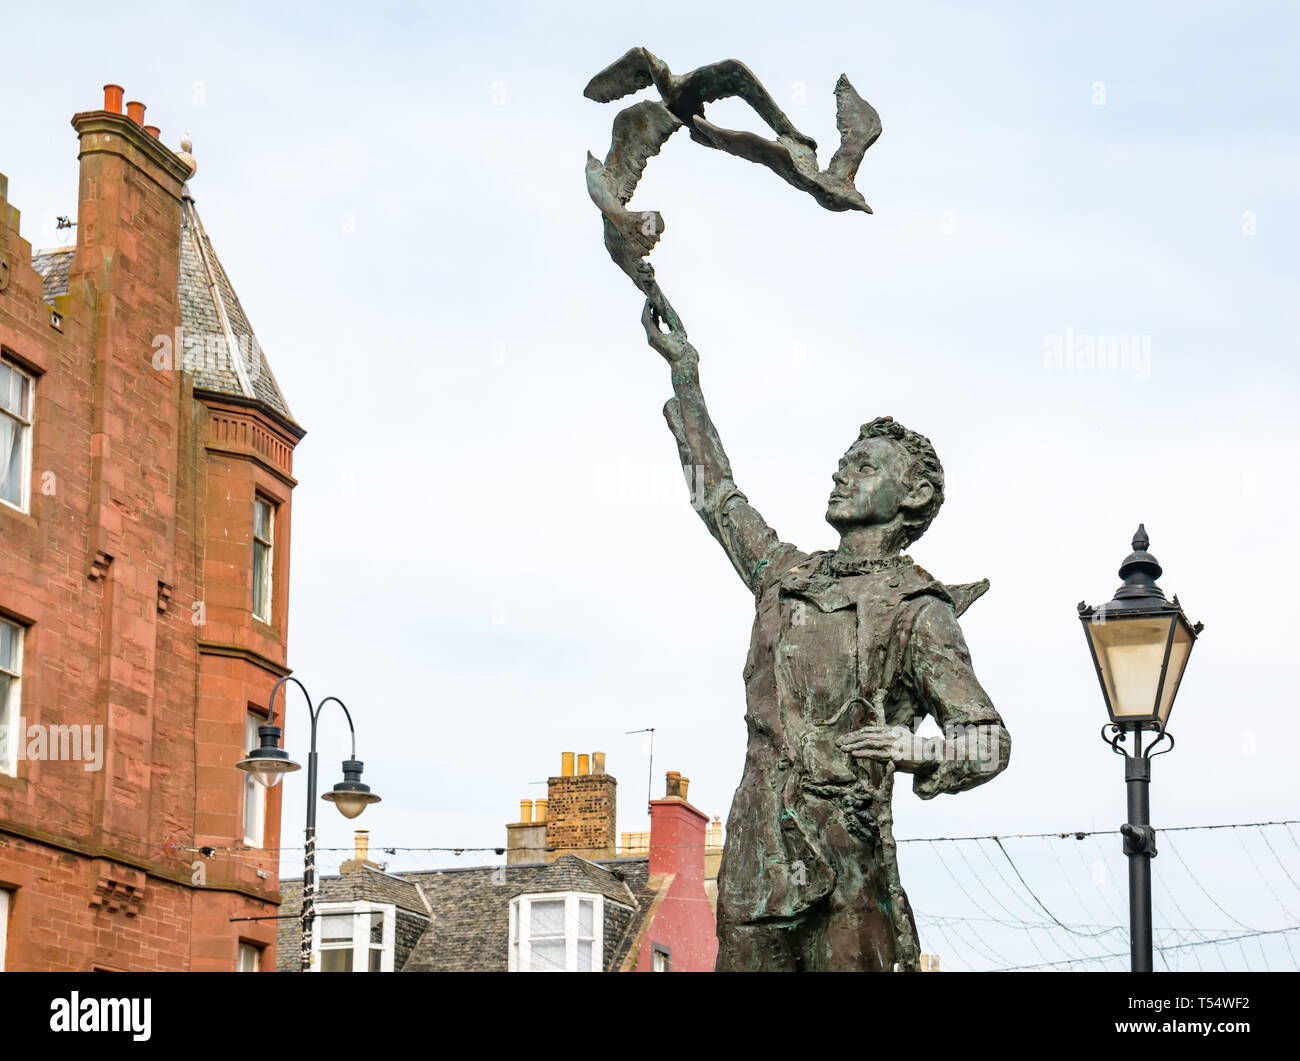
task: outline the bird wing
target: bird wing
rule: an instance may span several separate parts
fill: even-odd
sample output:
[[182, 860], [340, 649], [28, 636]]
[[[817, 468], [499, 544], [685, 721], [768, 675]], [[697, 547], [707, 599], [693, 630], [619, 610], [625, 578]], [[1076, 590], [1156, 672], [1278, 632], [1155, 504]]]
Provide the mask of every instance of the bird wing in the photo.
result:
[[809, 170], [816, 171], [815, 155], [798, 144], [786, 138], [770, 140], [748, 131], [739, 131], [720, 128], [701, 117], [693, 119], [694, 128], [706, 144], [746, 160], [768, 167], [788, 182], [801, 190], [809, 190], [812, 182]]
[[648, 158], [658, 154], [664, 143], [682, 124], [662, 103], [654, 100], [646, 100], [624, 109], [615, 117], [610, 149], [604, 164], [604, 175], [615, 195], [624, 205], [630, 200], [644, 171]]
[[635, 47], [628, 50], [624, 55], [601, 71], [591, 79], [584, 90], [584, 96], [595, 101], [605, 103], [636, 92], [651, 85], [652, 81], [649, 53], [643, 47]]
[[779, 136], [790, 136], [816, 151], [815, 141], [801, 133], [778, 106], [756, 76], [740, 61], [732, 59], [706, 65], [690, 72], [679, 79], [680, 107], [692, 113], [702, 113], [701, 104], [724, 98], [737, 97], [749, 104], [763, 121]]
[[828, 172], [832, 175], [852, 183], [865, 152], [880, 136], [882, 127], [878, 112], [857, 94], [845, 75], [841, 74], [835, 89], [837, 104], [837, 126], [841, 135], [841, 144], [829, 163]]

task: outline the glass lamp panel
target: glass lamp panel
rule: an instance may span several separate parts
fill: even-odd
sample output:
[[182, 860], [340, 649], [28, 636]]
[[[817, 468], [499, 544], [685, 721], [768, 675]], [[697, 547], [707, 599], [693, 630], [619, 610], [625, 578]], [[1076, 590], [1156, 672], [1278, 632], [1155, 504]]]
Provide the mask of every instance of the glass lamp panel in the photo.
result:
[[1111, 620], [1088, 624], [1088, 630], [1101, 671], [1102, 680], [1112, 714], [1117, 720], [1148, 718], [1154, 714], [1162, 666], [1173, 616]]
[[352, 819], [360, 815], [365, 809], [368, 804], [365, 794], [337, 794], [330, 802], [334, 803], [338, 810], [345, 818]]
[[276, 787], [282, 781], [285, 771], [277, 770], [272, 771], [258, 770], [252, 772], [253, 778], [259, 783], [268, 789]]
[[1194, 641], [1194, 635], [1184, 622], [1175, 622], [1164, 688], [1162, 690], [1158, 713], [1161, 722], [1166, 724]]

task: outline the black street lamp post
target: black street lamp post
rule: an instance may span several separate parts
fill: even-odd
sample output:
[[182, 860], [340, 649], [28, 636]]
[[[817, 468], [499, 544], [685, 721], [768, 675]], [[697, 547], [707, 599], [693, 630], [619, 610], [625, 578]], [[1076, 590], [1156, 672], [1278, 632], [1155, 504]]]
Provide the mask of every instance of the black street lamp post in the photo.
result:
[[336, 697], [327, 697], [314, 707], [302, 682], [285, 675], [273, 688], [269, 701], [267, 725], [257, 727], [261, 747], [249, 751], [247, 758], [235, 764], [268, 789], [277, 785], [285, 774], [302, 768], [279, 747], [282, 728], [273, 724], [276, 693], [286, 681], [291, 681], [300, 688], [306, 700], [311, 720], [307, 783], [308, 787], [305, 833], [305, 854], [301, 926], [300, 971], [310, 971], [316, 886], [315, 860], [317, 776], [318, 772], [317, 731], [320, 712], [331, 701], [339, 704], [347, 719], [352, 739], [352, 757], [342, 763], [345, 778], [320, 798], [334, 804], [347, 819], [355, 818], [370, 804], [381, 801], [360, 779], [364, 764], [356, 758], [355, 730], [348, 708]]
[[[1133, 972], [1152, 972], [1151, 859], [1157, 855], [1154, 830], [1149, 821], [1150, 758], [1174, 749], [1174, 737], [1165, 729], [1190, 652], [1204, 624], [1189, 624], [1175, 595], [1171, 603], [1155, 583], [1163, 571], [1153, 555], [1148, 552], [1149, 540], [1141, 524], [1132, 541], [1132, 551], [1118, 570], [1124, 581], [1110, 602], [1094, 608], [1080, 601], [1078, 609], [1110, 718], [1101, 733], [1114, 752], [1125, 757], [1128, 822], [1121, 827], [1124, 852], [1129, 861], [1131, 968]], [[1143, 731], [1157, 734], [1143, 749]], [[1131, 733], [1134, 741], [1132, 754], [1123, 746]], [[1156, 752], [1157, 746], [1167, 740], [1169, 745]]]

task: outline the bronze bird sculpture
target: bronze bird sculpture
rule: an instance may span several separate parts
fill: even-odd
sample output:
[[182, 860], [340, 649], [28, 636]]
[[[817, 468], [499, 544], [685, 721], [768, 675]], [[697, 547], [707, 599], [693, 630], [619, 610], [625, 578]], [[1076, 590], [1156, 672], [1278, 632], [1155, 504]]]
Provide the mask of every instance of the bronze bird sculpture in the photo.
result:
[[[853, 183], [862, 158], [882, 132], [879, 116], [842, 74], [836, 86], [837, 124], [842, 140], [825, 171], [818, 169], [815, 141], [797, 129], [750, 70], [736, 59], [705, 65], [682, 76], [673, 75], [667, 64], [642, 47], [633, 48], [590, 80], [583, 95], [599, 102], [610, 102], [654, 85], [663, 101], [643, 101], [627, 107], [615, 117], [611, 146], [603, 164], [588, 152], [586, 170], [588, 192], [603, 214], [605, 245], [614, 261], [647, 297], [654, 317], [685, 336], [683, 325], [656, 282], [654, 270], [646, 258], [663, 234], [664, 222], [660, 212], [626, 209], [648, 162], [675, 131], [685, 125], [694, 141], [768, 167], [789, 183], [812, 195], [825, 209], [872, 211]], [[722, 129], [704, 118], [704, 104], [733, 96], [747, 102], [777, 136], [774, 141], [750, 132]]]
[[614, 261], [646, 295], [661, 317], [676, 329], [681, 322], [655, 281], [653, 268], [645, 258], [657, 243], [665, 227], [659, 211], [629, 211], [626, 207], [644, 171], [648, 158], [659, 153], [663, 144], [683, 124], [662, 103], [651, 100], [630, 106], [619, 113], [614, 122], [610, 149], [603, 164], [588, 151], [586, 174], [589, 195], [604, 215], [605, 245]]
[[882, 128], [877, 111], [858, 95], [844, 74], [836, 84], [837, 124], [842, 142], [825, 171], [818, 170], [816, 154], [800, 139], [781, 132], [773, 142], [749, 131], [736, 131], [719, 128], [700, 116], [693, 117], [693, 130], [709, 145], [750, 161], [767, 166], [792, 185], [810, 193], [820, 205], [832, 211], [860, 210], [871, 214], [871, 209], [853, 183], [865, 152], [880, 136]]
[[591, 79], [584, 91], [585, 96], [598, 102], [609, 102], [653, 85], [657, 88], [666, 106], [678, 120], [691, 129], [692, 139], [715, 147], [697, 135], [692, 125], [692, 118], [703, 116], [703, 104], [724, 98], [737, 97], [747, 102], [778, 136], [788, 136], [812, 151], [816, 151], [816, 143], [797, 129], [750, 70], [737, 60], [726, 60], [701, 67], [681, 76], [673, 75], [667, 65], [643, 47], [634, 47]]

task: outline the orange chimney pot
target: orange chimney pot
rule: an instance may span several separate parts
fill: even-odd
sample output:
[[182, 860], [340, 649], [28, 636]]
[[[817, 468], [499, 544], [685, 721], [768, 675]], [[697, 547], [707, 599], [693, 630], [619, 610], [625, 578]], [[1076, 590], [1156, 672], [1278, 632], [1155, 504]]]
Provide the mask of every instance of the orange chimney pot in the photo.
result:
[[104, 92], [104, 110], [114, 113], [121, 114], [124, 96], [124, 87], [113, 84], [107, 84], [103, 86]]
[[144, 103], [137, 101], [130, 101], [126, 103], [127, 115], [130, 119], [138, 124], [143, 125], [146, 107]]

